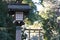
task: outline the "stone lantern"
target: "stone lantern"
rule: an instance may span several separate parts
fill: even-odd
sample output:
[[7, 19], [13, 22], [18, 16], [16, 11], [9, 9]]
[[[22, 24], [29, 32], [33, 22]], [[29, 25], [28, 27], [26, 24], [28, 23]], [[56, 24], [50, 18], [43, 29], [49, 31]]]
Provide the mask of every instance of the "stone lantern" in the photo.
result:
[[24, 24], [23, 19], [24, 21], [24, 16], [25, 16], [29, 13], [30, 7], [28, 4], [24, 4], [14, 3], [13, 4], [11, 3], [7, 5], [9, 6], [8, 7], [9, 15], [12, 15], [14, 20], [13, 23], [16, 23], [16, 40], [22, 40], [21, 37], [21, 28], [20, 30], [22, 24], [23, 26]]

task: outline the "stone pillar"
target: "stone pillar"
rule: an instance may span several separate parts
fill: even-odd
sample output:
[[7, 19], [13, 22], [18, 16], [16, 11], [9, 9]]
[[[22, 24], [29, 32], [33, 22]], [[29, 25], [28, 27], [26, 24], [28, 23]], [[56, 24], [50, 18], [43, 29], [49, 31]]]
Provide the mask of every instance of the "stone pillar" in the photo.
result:
[[16, 28], [16, 40], [21, 40], [21, 35], [22, 37], [21, 32], [21, 28], [22, 27], [18, 26]]

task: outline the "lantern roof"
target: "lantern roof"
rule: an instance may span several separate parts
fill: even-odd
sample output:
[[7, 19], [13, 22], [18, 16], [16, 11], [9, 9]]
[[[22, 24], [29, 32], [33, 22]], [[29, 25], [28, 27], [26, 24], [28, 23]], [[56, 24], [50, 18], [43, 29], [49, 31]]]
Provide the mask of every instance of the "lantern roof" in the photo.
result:
[[32, 8], [27, 4], [19, 4], [15, 3], [13, 4], [8, 4], [8, 9], [13, 10], [24, 11], [28, 11]]

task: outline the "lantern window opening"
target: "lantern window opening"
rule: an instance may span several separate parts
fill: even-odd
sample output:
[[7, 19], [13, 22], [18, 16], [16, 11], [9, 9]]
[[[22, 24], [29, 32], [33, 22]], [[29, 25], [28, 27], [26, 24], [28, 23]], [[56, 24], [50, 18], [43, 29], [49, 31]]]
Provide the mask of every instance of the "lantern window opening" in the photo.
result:
[[23, 12], [16, 12], [15, 16], [16, 20], [23, 20]]

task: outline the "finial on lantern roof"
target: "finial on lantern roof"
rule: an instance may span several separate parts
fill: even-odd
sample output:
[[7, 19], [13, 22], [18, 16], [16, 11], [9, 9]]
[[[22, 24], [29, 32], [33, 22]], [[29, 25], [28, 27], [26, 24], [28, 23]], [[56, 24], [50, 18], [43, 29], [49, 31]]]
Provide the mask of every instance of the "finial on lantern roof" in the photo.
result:
[[22, 3], [23, 0], [16, 0], [17, 2], [18, 3]]

